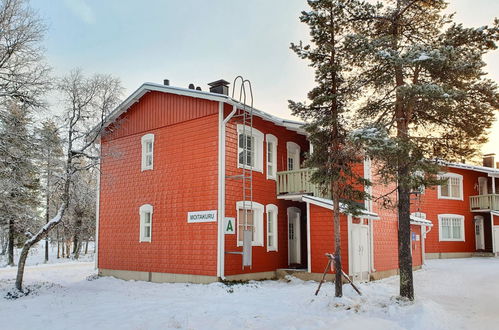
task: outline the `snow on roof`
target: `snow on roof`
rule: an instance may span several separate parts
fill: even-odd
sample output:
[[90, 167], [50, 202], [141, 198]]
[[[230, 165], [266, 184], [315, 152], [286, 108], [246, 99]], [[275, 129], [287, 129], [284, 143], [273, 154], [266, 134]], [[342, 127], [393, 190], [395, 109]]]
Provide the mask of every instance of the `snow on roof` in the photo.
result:
[[499, 177], [499, 169], [497, 169], [489, 167], [473, 165], [469, 164], [459, 163], [448, 162], [444, 161], [440, 161], [441, 164], [448, 167], [455, 168], [470, 170], [476, 171], [489, 174], [489, 176], [495, 176]]
[[[240, 102], [226, 95], [184, 88], [169, 86], [147, 82], [143, 84], [118, 106], [105, 120], [105, 126], [107, 126], [122, 114], [128, 110], [134, 103], [138, 102], [143, 95], [150, 91], [154, 91], [198, 98], [214, 101], [223, 102], [240, 107], [244, 106]], [[253, 108], [253, 114], [265, 120], [272, 122], [278, 126], [282, 126], [288, 129], [303, 135], [307, 135], [303, 127], [304, 123], [277, 117], [263, 111]]]
[[416, 225], [427, 226], [432, 227], [433, 225], [433, 223], [429, 220], [412, 215], [410, 215], [410, 223]]
[[[333, 201], [329, 199], [314, 196], [308, 195], [304, 195], [303, 194], [302, 199], [304, 202], [308, 202], [318, 206], [324, 207], [328, 209], [333, 210]], [[368, 210], [362, 210], [361, 213], [365, 218], [375, 219], [379, 219], [379, 217], [377, 213], [366, 211]], [[340, 211], [343, 213], [347, 212], [346, 211], [346, 207], [344, 204], [340, 203]]]

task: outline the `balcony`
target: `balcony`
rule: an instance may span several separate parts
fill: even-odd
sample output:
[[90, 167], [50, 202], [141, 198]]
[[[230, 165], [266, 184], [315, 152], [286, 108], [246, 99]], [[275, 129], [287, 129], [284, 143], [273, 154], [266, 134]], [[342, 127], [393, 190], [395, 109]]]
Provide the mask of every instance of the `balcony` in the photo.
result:
[[471, 211], [491, 211], [489, 210], [499, 211], [499, 194], [486, 194], [488, 195], [484, 195], [470, 196], [470, 205]]
[[315, 196], [325, 198], [330, 198], [329, 194], [323, 194], [317, 185], [313, 184], [310, 180], [315, 169], [306, 168], [302, 169], [277, 172], [277, 195], [291, 195], [312, 194]]

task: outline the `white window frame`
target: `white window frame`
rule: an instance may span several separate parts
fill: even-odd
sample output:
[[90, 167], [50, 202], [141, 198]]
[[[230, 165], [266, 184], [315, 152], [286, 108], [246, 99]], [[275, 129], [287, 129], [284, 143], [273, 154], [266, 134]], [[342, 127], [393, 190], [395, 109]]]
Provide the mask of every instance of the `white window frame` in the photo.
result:
[[[140, 226], [140, 233], [139, 242], [151, 242], [152, 240], [152, 233], [153, 211], [153, 206], [149, 204], [144, 204], [139, 208]], [[149, 237], [145, 237], [145, 229], [146, 225], [145, 221], [147, 212], [148, 213], [150, 214], [150, 225], [149, 223], [150, 231], [150, 235]]]
[[[460, 197], [444, 196], [442, 196], [441, 189], [441, 185], [438, 186], [438, 199], [462, 200], [463, 200], [463, 176], [459, 174], [455, 173], [447, 173], [439, 175], [439, 179], [446, 178], [448, 179], [453, 178], [458, 178], [460, 181], [459, 189]], [[452, 194], [451, 190], [450, 192], [451, 186], [451, 185], [449, 185], [449, 192], [451, 196]]]
[[[149, 133], [143, 136], [142, 135], [141, 142], [142, 149], [141, 154], [141, 171], [152, 170], [154, 166], [154, 134]], [[151, 142], [152, 148], [151, 152], [147, 152], [147, 144]], [[147, 156], [151, 155], [151, 164], [147, 164]]]
[[[266, 236], [267, 240], [267, 252], [274, 251], [278, 251], [278, 208], [276, 205], [272, 204], [267, 204], [266, 206], [267, 228], [267, 232]], [[269, 214], [273, 214], [273, 218], [274, 220], [271, 227], [269, 224]], [[273, 244], [271, 247], [269, 244], [269, 236], [273, 236]], [[271, 232], [269, 231], [271, 228]]]
[[[439, 214], [438, 216], [439, 230], [439, 241], [465, 241], [465, 231], [464, 224], [465, 218], [463, 215], [453, 214]], [[442, 235], [442, 221], [445, 219], [459, 219], [461, 223], [461, 238], [455, 239], [457, 238], [444, 238]], [[451, 232], [453, 232], [452, 227], [451, 225]]]
[[297, 170], [300, 169], [300, 154], [301, 150], [300, 146], [296, 143], [291, 141], [287, 141], [289, 142], [286, 142], [287, 153], [286, 158], [286, 170], [289, 170], [289, 161], [290, 155], [294, 155], [296, 157], [297, 161], [297, 168], [293, 168], [293, 170]]
[[[277, 149], [278, 141], [277, 137], [271, 134], [266, 134], [266, 178], [269, 179], [276, 180], [277, 174]], [[269, 145], [270, 144], [271, 145], [272, 159], [268, 159]], [[272, 168], [271, 172], [270, 170], [269, 172], [269, 164]]]
[[253, 237], [252, 246], [264, 246], [263, 239], [263, 230], [264, 232], [263, 223], [264, 205], [256, 202], [242, 201], [238, 201], [236, 204], [236, 213], [237, 221], [236, 225], [237, 241], [237, 246], [242, 246], [243, 244], [242, 238], [239, 234], [239, 227], [241, 219], [239, 219], [239, 210], [245, 209], [253, 211], [254, 233]]
[[246, 131], [244, 129], [244, 125], [238, 124], [237, 127], [237, 168], [246, 168], [263, 173], [263, 152], [264, 134], [258, 130], [254, 128], [251, 129], [251, 135], [254, 140], [254, 145], [255, 149], [253, 154], [254, 158], [253, 166], [248, 166], [239, 162], [239, 154], [244, 150], [239, 144], [239, 136], [245, 131], [247, 135], [249, 135], [250, 128], [246, 126]]

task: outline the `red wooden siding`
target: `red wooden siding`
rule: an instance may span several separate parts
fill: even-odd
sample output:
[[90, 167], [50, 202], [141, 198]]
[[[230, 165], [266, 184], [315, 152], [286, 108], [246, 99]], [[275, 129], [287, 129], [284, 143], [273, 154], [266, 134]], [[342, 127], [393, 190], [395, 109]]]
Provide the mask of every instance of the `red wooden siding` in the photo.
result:
[[[141, 98], [138, 102], [133, 105], [122, 115], [118, 118], [114, 127], [110, 125], [112, 132], [105, 138], [110, 139], [126, 136], [151, 130], [166, 126], [191, 120], [209, 115], [218, 114], [218, 102], [202, 99], [153, 91], [150, 91]], [[217, 129], [218, 126], [208, 126], [202, 129]], [[147, 109], [145, 114], [144, 109]]]
[[[102, 142], [102, 155], [111, 154], [102, 160], [98, 267], [106, 269], [203, 275], [216, 276], [217, 254], [217, 223], [187, 224], [187, 211], [217, 210], [217, 186], [218, 115], [199, 116], [214, 111], [215, 102], [211, 103], [185, 97], [155, 93], [150, 93], [124, 115], [124, 125], [119, 128], [111, 140], [107, 139]], [[152, 243], [139, 243], [139, 207], [145, 203], [153, 205], [152, 228]], [[141, 172], [141, 137], [145, 132], [154, 134], [154, 170]], [[180, 113], [189, 111], [189, 100], [198, 118], [191, 114], [180, 117]], [[167, 104], [170, 109], [160, 109], [160, 104]], [[177, 122], [181, 118], [189, 118], [189, 121]], [[201, 103], [206, 109], [198, 109]], [[170, 110], [176, 115], [167, 115]]]
[[[267, 220], [266, 214], [264, 212], [264, 246], [254, 246], [252, 251], [253, 255], [253, 267], [242, 269], [242, 259], [240, 255], [226, 254], [225, 261], [225, 275], [232, 275], [251, 272], [265, 272], [288, 267], [287, 220], [287, 208], [293, 206], [301, 209], [301, 246], [302, 266], [306, 266], [307, 251], [306, 234], [306, 212], [305, 203], [294, 202], [277, 199], [276, 186], [276, 180], [266, 179], [266, 143], [264, 140], [263, 161], [263, 172], [253, 171], [253, 201], [264, 205], [275, 204], [278, 208], [278, 251], [267, 252], [266, 224]], [[265, 134], [272, 134], [278, 138], [277, 151], [277, 171], [286, 170], [286, 142], [291, 141], [300, 145], [302, 151], [308, 151], [308, 143], [305, 137], [287, 129], [254, 116], [253, 127]], [[232, 120], [227, 124], [226, 135], [226, 176], [241, 174], [242, 170], [237, 167], [237, 120]], [[227, 217], [236, 217], [236, 202], [242, 200], [242, 180], [226, 179], [226, 206], [225, 213]], [[225, 235], [225, 251], [242, 251], [241, 247], [236, 246], [237, 235]], [[225, 105], [225, 117], [232, 110], [231, 106]]]

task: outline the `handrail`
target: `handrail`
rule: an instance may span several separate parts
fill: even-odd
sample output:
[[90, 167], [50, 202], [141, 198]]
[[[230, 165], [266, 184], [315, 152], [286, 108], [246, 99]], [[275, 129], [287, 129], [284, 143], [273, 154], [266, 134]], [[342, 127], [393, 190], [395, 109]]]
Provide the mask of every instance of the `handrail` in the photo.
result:
[[483, 195], [469, 196], [470, 204], [470, 208], [472, 211], [475, 210], [494, 210], [499, 211], [499, 194], [487, 194]]
[[312, 194], [315, 196], [329, 198], [328, 194], [324, 194], [319, 187], [319, 186], [311, 182], [311, 177], [315, 170], [316, 169], [310, 168], [305, 168], [301, 169], [277, 172], [277, 195], [286, 194]]

